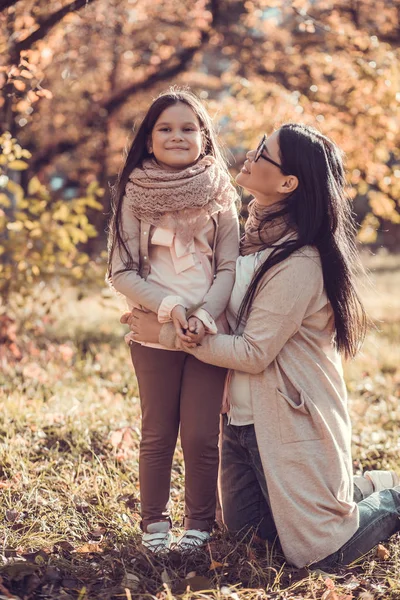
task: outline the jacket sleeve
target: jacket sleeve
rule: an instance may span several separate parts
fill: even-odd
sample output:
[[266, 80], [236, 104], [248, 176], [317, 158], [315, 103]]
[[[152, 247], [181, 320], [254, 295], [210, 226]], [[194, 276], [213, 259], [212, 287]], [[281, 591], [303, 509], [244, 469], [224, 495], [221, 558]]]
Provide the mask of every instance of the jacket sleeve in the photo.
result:
[[126, 244], [129, 248], [133, 261], [132, 269], [126, 270], [123, 258], [126, 258], [126, 253], [123, 248], [117, 245], [114, 249], [112, 260], [112, 274], [111, 278], [114, 288], [132, 302], [139, 304], [151, 311], [157, 313], [161, 303], [167, 294], [152, 284], [148, 282], [139, 275], [139, 255], [140, 233], [140, 222], [129, 209], [124, 197], [121, 212], [121, 234]]
[[214, 320], [218, 319], [225, 309], [229, 301], [235, 278], [236, 260], [239, 254], [239, 223], [237, 210], [235, 204], [228, 210], [219, 214], [219, 221], [215, 253], [215, 263], [216, 267], [215, 276], [212, 284], [204, 299], [205, 304], [201, 307], [208, 312]]
[[[254, 374], [262, 373], [276, 357], [290, 338], [298, 331], [314, 298], [322, 292], [323, 288], [322, 270], [319, 261], [314, 261], [307, 257], [293, 256], [271, 269], [253, 300], [244, 331], [242, 335], [222, 335], [206, 336], [199, 347], [193, 349], [185, 350], [204, 362], [215, 365]], [[171, 330], [165, 326], [160, 335], [161, 344], [172, 346]]]

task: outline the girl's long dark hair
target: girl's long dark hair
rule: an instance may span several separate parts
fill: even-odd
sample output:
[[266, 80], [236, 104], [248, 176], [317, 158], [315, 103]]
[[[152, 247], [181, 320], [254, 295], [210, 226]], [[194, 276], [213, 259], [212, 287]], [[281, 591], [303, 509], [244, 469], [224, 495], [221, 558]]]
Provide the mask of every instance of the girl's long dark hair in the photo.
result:
[[111, 283], [112, 272], [111, 267], [113, 253], [118, 249], [125, 266], [125, 270], [131, 270], [133, 266], [133, 259], [129, 249], [121, 233], [121, 215], [122, 201], [127, 183], [130, 175], [135, 168], [141, 165], [143, 161], [151, 156], [147, 145], [156, 122], [164, 110], [173, 105], [181, 103], [190, 107], [198, 119], [201, 128], [203, 140], [202, 156], [211, 155], [215, 158], [219, 167], [227, 171], [227, 164], [220, 147], [217, 142], [216, 135], [212, 121], [205, 108], [196, 95], [185, 89], [173, 88], [167, 92], [163, 93], [153, 101], [136, 133], [113, 191], [111, 201], [111, 216], [108, 228], [108, 259], [107, 280]]
[[288, 123], [282, 126], [279, 131], [280, 160], [284, 171], [298, 177], [298, 187], [274, 213], [269, 214], [260, 225], [260, 239], [262, 239], [261, 230], [272, 220], [284, 214], [289, 222], [297, 231], [298, 237], [294, 240], [273, 244], [272, 252], [256, 272], [243, 300], [238, 317], [238, 323], [246, 316], [258, 287], [265, 274], [270, 268], [284, 260], [297, 250], [307, 245], [316, 246], [321, 257], [324, 285], [334, 313], [336, 335], [335, 344], [339, 352], [343, 353], [346, 358], [355, 356], [365, 336], [367, 323], [366, 313], [355, 287], [355, 272], [360, 266], [356, 244], [356, 228], [351, 208], [351, 204], [345, 193], [345, 174], [341, 151], [332, 141], [313, 128], [305, 125]]

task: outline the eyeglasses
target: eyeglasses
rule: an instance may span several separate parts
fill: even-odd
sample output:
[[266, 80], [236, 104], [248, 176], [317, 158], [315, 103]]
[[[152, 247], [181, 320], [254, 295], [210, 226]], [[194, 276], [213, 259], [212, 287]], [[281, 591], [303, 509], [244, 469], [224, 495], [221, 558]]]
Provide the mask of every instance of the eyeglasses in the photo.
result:
[[282, 173], [286, 175], [290, 175], [283, 169], [282, 165], [276, 162], [272, 159], [264, 155], [263, 153], [266, 149], [266, 145], [265, 144], [267, 138], [268, 137], [264, 134], [260, 143], [258, 147], [257, 148], [255, 156], [253, 160], [255, 162], [256, 162], [261, 158], [262, 158], [268, 162], [279, 168]]

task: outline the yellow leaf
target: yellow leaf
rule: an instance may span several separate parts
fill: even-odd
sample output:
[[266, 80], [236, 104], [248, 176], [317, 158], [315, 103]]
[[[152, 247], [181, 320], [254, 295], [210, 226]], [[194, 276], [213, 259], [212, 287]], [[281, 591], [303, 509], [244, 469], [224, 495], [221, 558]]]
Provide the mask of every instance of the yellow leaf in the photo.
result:
[[33, 195], [41, 191], [42, 187], [42, 185], [39, 180], [38, 177], [34, 176], [35, 177], [31, 178], [28, 184], [28, 191], [29, 195]]
[[11, 231], [20, 232], [23, 228], [23, 223], [19, 221], [15, 221], [17, 222], [12, 222], [7, 224], [7, 229]]
[[24, 221], [24, 225], [26, 229], [31, 230], [35, 229], [36, 227], [36, 223], [28, 219], [27, 220], [25, 215], [24, 219], [21, 219]]
[[25, 161], [19, 160], [13, 160], [8, 164], [8, 168], [14, 170], [18, 171], [25, 170], [27, 169], [29, 165]]
[[5, 207], [7, 208], [11, 206], [11, 202], [7, 195], [3, 193], [0, 193], [0, 205]]
[[101, 210], [103, 209], [103, 205], [92, 197], [90, 198], [88, 198], [85, 204], [91, 208], [98, 209], [96, 210]]
[[15, 197], [17, 203], [19, 206], [19, 203], [23, 201], [24, 197], [24, 192], [21, 186], [13, 181], [12, 180], [8, 180], [6, 187]]
[[213, 558], [210, 564], [209, 569], [210, 570], [215, 570], [219, 568], [228, 566], [228, 564], [227, 563], [223, 563], [216, 561]]
[[86, 543], [84, 544], [78, 548], [76, 550], [77, 553], [102, 553], [103, 549], [100, 544], [96, 543]]
[[33, 238], [38, 238], [42, 236], [42, 229], [40, 228], [34, 228], [30, 233], [30, 237]]
[[91, 195], [96, 192], [99, 186], [98, 182], [96, 181], [92, 181], [88, 186], [86, 191], [88, 195]]
[[66, 221], [69, 215], [69, 210], [66, 204], [62, 204], [52, 215], [53, 219], [62, 221]]

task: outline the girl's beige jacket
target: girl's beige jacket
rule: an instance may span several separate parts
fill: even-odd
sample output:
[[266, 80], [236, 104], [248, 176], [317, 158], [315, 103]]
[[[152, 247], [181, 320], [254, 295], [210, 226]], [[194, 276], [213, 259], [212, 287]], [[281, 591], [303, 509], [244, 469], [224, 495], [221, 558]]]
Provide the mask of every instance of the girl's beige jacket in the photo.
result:
[[[269, 492], [272, 510], [281, 545], [288, 562], [299, 568], [330, 555], [348, 541], [358, 528], [358, 509], [353, 500], [353, 485], [351, 447], [351, 427], [347, 405], [347, 397], [340, 358], [333, 344], [334, 316], [324, 288], [322, 268], [318, 252], [313, 247], [305, 247], [268, 271], [252, 303], [243, 334], [206, 336], [201, 346], [189, 351], [204, 362], [250, 373], [250, 389], [256, 435]], [[174, 335], [168, 323], [161, 328], [160, 343], [173, 346]]]
[[[122, 210], [122, 231], [125, 242], [129, 248], [133, 261], [130, 269], [125, 268], [125, 262], [128, 258], [122, 247], [117, 246], [112, 257], [112, 283], [115, 289], [131, 301], [139, 304], [157, 314], [160, 304], [169, 293], [161, 287], [154, 285], [146, 280], [151, 270], [150, 244], [151, 226], [137, 218], [123, 201]], [[202, 308], [208, 312], [215, 321], [223, 314], [229, 300], [234, 281], [236, 259], [239, 253], [239, 223], [236, 205], [232, 204], [228, 211], [213, 214], [211, 218], [214, 225], [214, 232], [212, 246], [212, 264], [213, 282], [206, 296], [202, 299], [204, 303]]]

